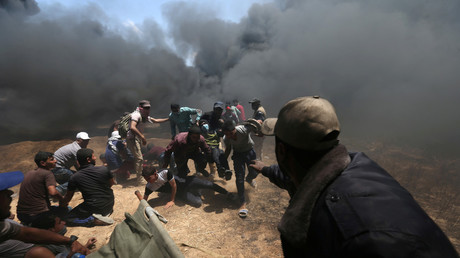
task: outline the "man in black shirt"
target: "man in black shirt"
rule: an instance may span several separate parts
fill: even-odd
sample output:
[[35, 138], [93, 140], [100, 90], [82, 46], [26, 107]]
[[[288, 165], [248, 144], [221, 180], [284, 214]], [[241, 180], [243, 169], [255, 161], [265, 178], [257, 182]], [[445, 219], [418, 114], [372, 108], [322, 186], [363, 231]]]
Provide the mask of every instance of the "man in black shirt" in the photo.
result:
[[92, 149], [82, 148], [77, 153], [77, 159], [80, 165], [80, 169], [69, 179], [68, 191], [64, 199], [63, 205], [67, 205], [72, 198], [77, 188], [82, 194], [84, 201], [76, 207], [71, 210], [66, 220], [68, 226], [85, 226], [106, 225], [113, 224], [114, 221], [108, 217], [113, 212], [114, 200], [114, 195], [111, 187], [115, 182], [112, 173], [104, 166], [95, 166], [96, 162], [96, 158]]

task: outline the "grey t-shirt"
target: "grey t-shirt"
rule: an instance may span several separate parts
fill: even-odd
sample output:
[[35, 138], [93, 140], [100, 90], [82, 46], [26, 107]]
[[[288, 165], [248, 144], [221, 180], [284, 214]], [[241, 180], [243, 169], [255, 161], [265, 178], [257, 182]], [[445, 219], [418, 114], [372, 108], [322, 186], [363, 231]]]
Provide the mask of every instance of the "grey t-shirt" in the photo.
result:
[[25, 243], [21, 241], [10, 239], [14, 236], [19, 233], [22, 226], [18, 223], [14, 221], [9, 219], [0, 220], [0, 257], [22, 257], [35, 245], [33, 244]]
[[225, 137], [224, 136], [224, 141], [226, 148], [232, 147], [234, 153], [240, 153], [249, 151], [253, 148], [254, 144], [254, 143], [249, 134], [251, 131], [246, 126], [242, 125], [239, 125], [235, 127], [236, 131], [237, 139], [235, 140]]
[[75, 141], [73, 143], [63, 146], [57, 150], [54, 154], [54, 158], [56, 159], [57, 163], [56, 162], [56, 167], [60, 167], [69, 169], [73, 166], [76, 166], [77, 162], [76, 158], [76, 154], [79, 149], [81, 149], [80, 145]]

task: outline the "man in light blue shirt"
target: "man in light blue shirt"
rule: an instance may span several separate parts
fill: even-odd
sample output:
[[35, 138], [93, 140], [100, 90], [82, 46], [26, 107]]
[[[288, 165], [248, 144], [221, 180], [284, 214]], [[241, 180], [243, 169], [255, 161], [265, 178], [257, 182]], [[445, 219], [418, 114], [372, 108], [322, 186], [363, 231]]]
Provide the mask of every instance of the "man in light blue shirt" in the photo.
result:
[[[177, 133], [187, 132], [191, 125], [196, 124], [196, 121], [199, 121], [202, 111], [198, 109], [186, 107], [182, 107], [178, 104], [171, 104], [171, 112], [169, 115], [169, 119], [171, 127], [171, 133], [173, 140]], [[192, 115], [196, 115], [195, 122], [192, 118]], [[178, 130], [179, 132], [176, 131], [176, 125]]]

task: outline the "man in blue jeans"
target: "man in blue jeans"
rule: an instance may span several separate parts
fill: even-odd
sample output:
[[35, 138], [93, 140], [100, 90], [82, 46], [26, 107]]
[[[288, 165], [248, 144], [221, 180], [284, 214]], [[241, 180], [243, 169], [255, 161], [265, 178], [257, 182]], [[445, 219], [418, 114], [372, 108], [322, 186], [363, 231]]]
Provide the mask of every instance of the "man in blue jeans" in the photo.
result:
[[[253, 148], [254, 147], [254, 143], [250, 136], [250, 132], [258, 132], [260, 129], [260, 123], [253, 119], [251, 121], [247, 121], [242, 125], [235, 126], [232, 121], [226, 121], [222, 128], [223, 132], [225, 135], [224, 139], [225, 147], [225, 156], [227, 160], [233, 148], [233, 155], [232, 157], [234, 166], [236, 187], [237, 187], [238, 195], [240, 203], [239, 216], [243, 218], [247, 217], [248, 211], [246, 205], [244, 194], [244, 181], [248, 182], [252, 187], [256, 188], [256, 183], [254, 179], [257, 177], [258, 173], [251, 167], [250, 168], [251, 161], [256, 159], [256, 154]], [[246, 165], [248, 168], [248, 174], [245, 180], [245, 171]]]
[[61, 195], [65, 195], [67, 191], [67, 187], [69, 179], [76, 172], [70, 168], [75, 167], [75, 169], [78, 169], [78, 164], [76, 158], [76, 154], [79, 149], [87, 147], [89, 142], [91, 138], [89, 136], [86, 132], [80, 132], [76, 135], [76, 139], [75, 141], [60, 148], [54, 153], [54, 157], [57, 161], [56, 166], [52, 171], [55, 177], [57, 183], [59, 184], [56, 188]]

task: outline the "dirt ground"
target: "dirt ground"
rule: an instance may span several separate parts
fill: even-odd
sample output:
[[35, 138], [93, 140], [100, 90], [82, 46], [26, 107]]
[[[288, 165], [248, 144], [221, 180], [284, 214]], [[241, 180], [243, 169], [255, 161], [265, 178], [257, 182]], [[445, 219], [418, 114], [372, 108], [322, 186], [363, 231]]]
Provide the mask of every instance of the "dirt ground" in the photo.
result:
[[[165, 227], [182, 252], [187, 257], [282, 257], [282, 252], [277, 225], [288, 204], [289, 198], [287, 192], [276, 187], [260, 174], [257, 178], [257, 189], [245, 183], [249, 214], [244, 220], [238, 217], [238, 205], [220, 194], [209, 191], [203, 191], [203, 205], [197, 209], [178, 200], [175, 205], [167, 210], [163, 207], [168, 200], [168, 196], [155, 193], [151, 194], [148, 203], [169, 220]], [[423, 157], [424, 162], [419, 162], [423, 154], [412, 151], [409, 152], [375, 143], [358, 144], [351, 147], [364, 151], [389, 171], [398, 171], [398, 175], [393, 174], [414, 196], [446, 233], [459, 251], [460, 249], [459, 209], [458, 192], [458, 161], [449, 161], [450, 167], [442, 168], [448, 175], [447, 186], [433, 188], [431, 179], [423, 177], [438, 172], [437, 164], [447, 164], [442, 160], [428, 160]], [[135, 180], [133, 176], [125, 185], [113, 185], [115, 196], [115, 205], [112, 217], [116, 223], [110, 226], [88, 228], [82, 227], [68, 227], [68, 235], [73, 234], [79, 236], [82, 243], [94, 235], [97, 239], [96, 249], [107, 243], [114, 227], [124, 220], [124, 212], [133, 213], [136, 209], [139, 202], [134, 193], [137, 189], [143, 194], [144, 186], [135, 186]], [[40, 150], [53, 152], [72, 140], [60, 140], [60, 141], [24, 142], [0, 146], [0, 153], [3, 158], [0, 162], [0, 172], [19, 170], [26, 172], [35, 168], [33, 157]], [[264, 146], [264, 160], [267, 165], [275, 164], [273, 137], [267, 137]], [[94, 149], [97, 156], [105, 151], [106, 136], [93, 137], [88, 147]], [[234, 175], [229, 182], [217, 177], [204, 178], [211, 180], [236, 194]], [[151, 138], [147, 140], [161, 146], [166, 146], [170, 139]], [[76, 206], [83, 200], [78, 192], [69, 205]], [[13, 214], [16, 211], [17, 196], [11, 205]], [[418, 170], [415, 182], [410, 172]], [[192, 175], [195, 167], [189, 163]], [[20, 186], [12, 188], [17, 192]], [[97, 165], [101, 164], [99, 159]]]

